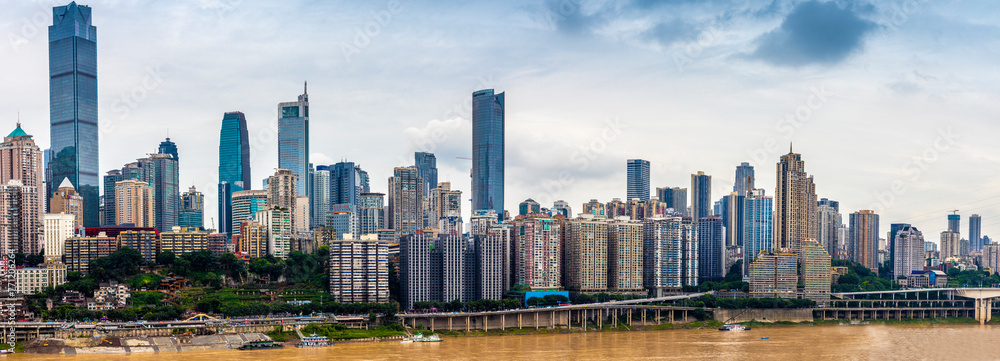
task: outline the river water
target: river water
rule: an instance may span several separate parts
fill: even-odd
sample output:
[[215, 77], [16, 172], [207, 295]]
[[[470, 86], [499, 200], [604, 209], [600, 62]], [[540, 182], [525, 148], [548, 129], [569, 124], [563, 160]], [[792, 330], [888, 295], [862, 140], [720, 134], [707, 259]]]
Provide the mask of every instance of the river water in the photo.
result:
[[288, 348], [276, 350], [242, 351], [232, 350], [175, 352], [123, 355], [44, 355], [20, 354], [7, 356], [6, 360], [57, 361], [149, 361], [158, 360], [216, 361], [406, 360], [566, 360], [685, 360], [692, 359], [715, 360], [904, 360], [1000, 360], [1000, 327], [982, 326], [873, 326], [767, 327], [741, 332], [722, 332], [715, 330], [677, 330], [630, 332], [577, 333], [573, 334], [445, 338], [441, 343], [403, 343], [393, 342], [341, 344], [325, 348]]

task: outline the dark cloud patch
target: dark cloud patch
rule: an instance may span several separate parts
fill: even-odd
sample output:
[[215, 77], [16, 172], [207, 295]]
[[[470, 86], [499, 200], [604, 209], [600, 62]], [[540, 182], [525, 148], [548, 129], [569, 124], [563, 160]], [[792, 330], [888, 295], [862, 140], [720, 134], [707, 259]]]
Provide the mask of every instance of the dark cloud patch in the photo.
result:
[[550, 0], [546, 2], [546, 9], [549, 19], [555, 26], [558, 31], [571, 35], [580, 35], [587, 34], [596, 28], [606, 23], [607, 19], [605, 14], [607, 9], [603, 8], [592, 14], [584, 14], [581, 4], [579, 0]]
[[644, 34], [646, 38], [665, 46], [676, 42], [689, 40], [695, 38], [701, 31], [701, 26], [679, 20], [661, 22], [648, 30]]
[[796, 6], [786, 17], [779, 28], [760, 36], [756, 41], [758, 46], [750, 56], [774, 65], [795, 67], [809, 65], [830, 65], [839, 63], [855, 52], [862, 48], [865, 36], [877, 28], [876, 24], [860, 17], [853, 7], [844, 9], [832, 2], [807, 1]]

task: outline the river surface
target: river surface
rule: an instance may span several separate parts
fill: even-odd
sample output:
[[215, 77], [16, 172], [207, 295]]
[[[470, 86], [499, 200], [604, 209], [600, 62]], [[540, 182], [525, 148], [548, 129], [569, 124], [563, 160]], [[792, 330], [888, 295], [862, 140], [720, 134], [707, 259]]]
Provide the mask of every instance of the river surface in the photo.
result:
[[686, 360], [691, 359], [718, 360], [996, 360], [1000, 359], [1000, 327], [964, 325], [960, 326], [874, 326], [768, 327], [741, 332], [722, 332], [715, 330], [677, 330], [630, 332], [579, 333], [571, 334], [475, 337], [447, 337], [440, 343], [403, 343], [393, 342], [341, 344], [325, 348], [288, 348], [277, 350], [242, 351], [232, 350], [149, 353], [125, 355], [54, 355], [20, 354], [6, 356], [6, 360], [37, 361], [148, 361], [173, 360], [196, 361], [295, 361], [330, 360], [536, 360], [554, 361], [585, 360]]

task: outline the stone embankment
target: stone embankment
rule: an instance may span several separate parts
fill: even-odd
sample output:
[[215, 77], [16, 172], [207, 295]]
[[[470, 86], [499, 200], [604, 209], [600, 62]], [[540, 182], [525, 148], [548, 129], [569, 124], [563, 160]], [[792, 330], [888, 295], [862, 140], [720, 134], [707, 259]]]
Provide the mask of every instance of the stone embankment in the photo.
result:
[[239, 334], [205, 335], [199, 336], [192, 335], [159, 337], [120, 337], [116, 336], [75, 338], [56, 338], [36, 339], [27, 346], [25, 353], [62, 354], [101, 354], [108, 353], [119, 354], [178, 351], [232, 349], [237, 348], [246, 341], [271, 340], [268, 336], [261, 333], [243, 333]]

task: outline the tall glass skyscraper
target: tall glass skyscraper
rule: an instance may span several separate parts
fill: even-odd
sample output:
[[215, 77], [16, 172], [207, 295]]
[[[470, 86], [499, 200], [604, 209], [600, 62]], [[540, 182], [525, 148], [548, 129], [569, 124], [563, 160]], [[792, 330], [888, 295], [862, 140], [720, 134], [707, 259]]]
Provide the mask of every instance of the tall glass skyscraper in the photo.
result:
[[250, 168], [248, 132], [246, 119], [242, 112], [225, 113], [223, 118], [220, 135], [219, 156], [218, 219], [218, 232], [230, 235], [236, 230], [230, 229], [233, 222], [232, 213], [232, 193], [238, 191], [251, 188], [251, 172]]
[[712, 215], [711, 180], [711, 176], [700, 171], [696, 174], [691, 174], [691, 194], [692, 198], [691, 209], [691, 216], [694, 221]]
[[505, 108], [504, 93], [494, 94], [494, 89], [488, 89], [473, 92], [473, 135], [472, 156], [473, 160], [472, 169], [472, 211], [483, 210], [494, 210], [500, 218], [504, 213], [504, 181], [505, 153]]
[[307, 176], [310, 170], [309, 153], [309, 106], [307, 89], [304, 85], [304, 93], [299, 96], [297, 101], [279, 103], [278, 110], [280, 117], [278, 121], [278, 168], [290, 170], [297, 178], [296, 191], [297, 196], [309, 196], [310, 191]]
[[650, 181], [649, 177], [650, 169], [650, 161], [639, 159], [629, 159], [627, 162], [627, 192], [626, 201], [637, 199], [644, 201], [648, 201], [650, 197]]
[[53, 25], [49, 27], [50, 115], [51, 155], [48, 171], [51, 175], [47, 197], [51, 197], [57, 186], [66, 178], [77, 187], [77, 191], [83, 198], [83, 226], [88, 227], [99, 226], [99, 152], [98, 129], [96, 27], [92, 25], [91, 8], [73, 2], [68, 5], [53, 7]]
[[737, 166], [735, 173], [734, 190], [739, 196], [746, 196], [748, 192], [754, 189], [754, 167], [747, 162], [742, 162], [741, 165]]
[[771, 250], [773, 246], [773, 198], [765, 196], [763, 189], [754, 189], [748, 195], [745, 200], [744, 215], [744, 224], [743, 251], [744, 257], [742, 265], [744, 279], [749, 275], [750, 265], [760, 252], [766, 250]]
[[179, 161], [178, 153], [176, 144], [169, 139], [167, 136], [166, 140], [160, 143], [158, 149], [158, 153], [163, 154], [170, 154], [174, 159]]
[[433, 153], [425, 152], [415, 152], [415, 165], [418, 170], [418, 175], [423, 179], [423, 196], [422, 207], [424, 208], [423, 217], [424, 227], [432, 227], [437, 221], [436, 217], [431, 215], [430, 202], [431, 191], [437, 187], [438, 183], [438, 171], [436, 167], [436, 157]]
[[969, 233], [968, 237], [970, 244], [971, 251], [975, 251], [977, 252], [981, 251], [984, 245], [982, 241], [981, 230], [981, 218], [978, 214], [974, 214], [969, 217]]

